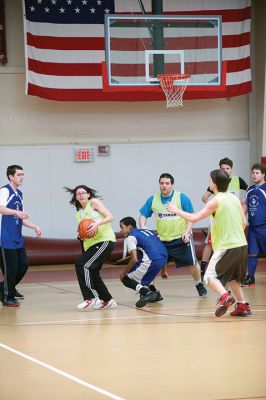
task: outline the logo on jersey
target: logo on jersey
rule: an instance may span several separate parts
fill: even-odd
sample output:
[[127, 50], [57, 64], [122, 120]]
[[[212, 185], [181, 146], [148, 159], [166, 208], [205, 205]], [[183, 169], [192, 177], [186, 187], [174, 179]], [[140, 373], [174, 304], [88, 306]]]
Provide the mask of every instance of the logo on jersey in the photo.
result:
[[[21, 211], [21, 203], [19, 201], [15, 201], [15, 208], [17, 211]], [[20, 218], [16, 216], [14, 216], [16, 223], [16, 225], [19, 225], [20, 221]]]
[[254, 216], [256, 212], [258, 206], [259, 200], [259, 199], [257, 195], [252, 195], [249, 200], [249, 211], [252, 216]]
[[167, 220], [171, 219], [171, 220], [175, 219], [179, 219], [181, 218], [174, 213], [160, 212], [158, 212], [157, 215], [158, 219]]

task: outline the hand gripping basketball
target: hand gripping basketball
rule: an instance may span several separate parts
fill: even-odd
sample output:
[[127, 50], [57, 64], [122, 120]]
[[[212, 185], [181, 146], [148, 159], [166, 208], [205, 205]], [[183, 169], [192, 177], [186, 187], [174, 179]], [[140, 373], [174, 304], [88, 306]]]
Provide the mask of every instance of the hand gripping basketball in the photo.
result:
[[78, 226], [78, 232], [80, 239], [84, 240], [85, 239], [89, 239], [96, 236], [98, 230], [92, 235], [88, 235], [87, 231], [95, 221], [91, 219], [84, 219], [82, 220], [81, 220]]

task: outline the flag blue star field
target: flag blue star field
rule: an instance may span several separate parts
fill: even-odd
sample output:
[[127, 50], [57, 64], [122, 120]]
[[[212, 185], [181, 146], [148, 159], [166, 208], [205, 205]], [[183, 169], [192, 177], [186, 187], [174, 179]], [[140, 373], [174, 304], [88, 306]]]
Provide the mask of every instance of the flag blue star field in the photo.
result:
[[[105, 59], [105, 41], [104, 18], [105, 14], [142, 14], [138, 0], [22, 0], [24, 9], [25, 50], [26, 64], [26, 94], [52, 100], [65, 101], [128, 101], [163, 100], [163, 94], [154, 92], [103, 92], [102, 71], [102, 63]], [[222, 19], [222, 59], [227, 62], [226, 91], [220, 94], [214, 91], [203, 93], [195, 91], [187, 95], [190, 98], [231, 97], [249, 93], [251, 91], [250, 44], [251, 0], [163, 0], [163, 9], [165, 15], [220, 15]], [[128, 70], [127, 59], [122, 57], [122, 61], [118, 68], [122, 73], [126, 74]], [[142, 0], [147, 14], [151, 14], [151, 0]], [[121, 51], [130, 51], [130, 42], [125, 38]], [[131, 74], [134, 67], [131, 62], [130, 66]], [[136, 65], [136, 75], [140, 65]]]

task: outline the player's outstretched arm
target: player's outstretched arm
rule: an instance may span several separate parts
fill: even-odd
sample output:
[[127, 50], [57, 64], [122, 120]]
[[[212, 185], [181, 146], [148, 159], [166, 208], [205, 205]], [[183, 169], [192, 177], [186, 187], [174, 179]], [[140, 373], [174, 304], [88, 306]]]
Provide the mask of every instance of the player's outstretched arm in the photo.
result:
[[217, 207], [218, 207], [218, 203], [216, 199], [213, 199], [207, 203], [203, 209], [197, 212], [193, 213], [189, 213], [184, 211], [180, 209], [173, 203], [168, 203], [166, 206], [167, 211], [175, 213], [182, 218], [193, 223], [194, 223], [201, 220], [206, 218], [216, 211]]

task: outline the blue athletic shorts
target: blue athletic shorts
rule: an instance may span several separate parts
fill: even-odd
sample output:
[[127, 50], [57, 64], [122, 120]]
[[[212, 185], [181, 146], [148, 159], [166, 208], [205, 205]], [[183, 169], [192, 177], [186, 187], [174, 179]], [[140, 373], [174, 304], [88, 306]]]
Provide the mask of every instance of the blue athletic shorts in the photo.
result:
[[190, 239], [189, 243], [184, 243], [182, 239], [183, 238], [179, 238], [169, 242], [163, 242], [165, 245], [167, 249], [170, 260], [172, 257], [174, 261], [177, 268], [186, 266], [195, 265], [196, 265], [197, 261], [195, 251], [194, 242], [192, 236], [190, 236]]
[[142, 285], [150, 285], [158, 274], [159, 272], [167, 262], [167, 257], [156, 260], [149, 260], [151, 259], [145, 260], [146, 261], [141, 260], [137, 263], [134, 266], [128, 274], [127, 274], [129, 278], [133, 279], [138, 282]]
[[257, 255], [260, 253], [266, 255], [266, 225], [262, 225], [257, 227], [253, 227], [249, 226], [248, 235], [248, 254], [251, 255]]

